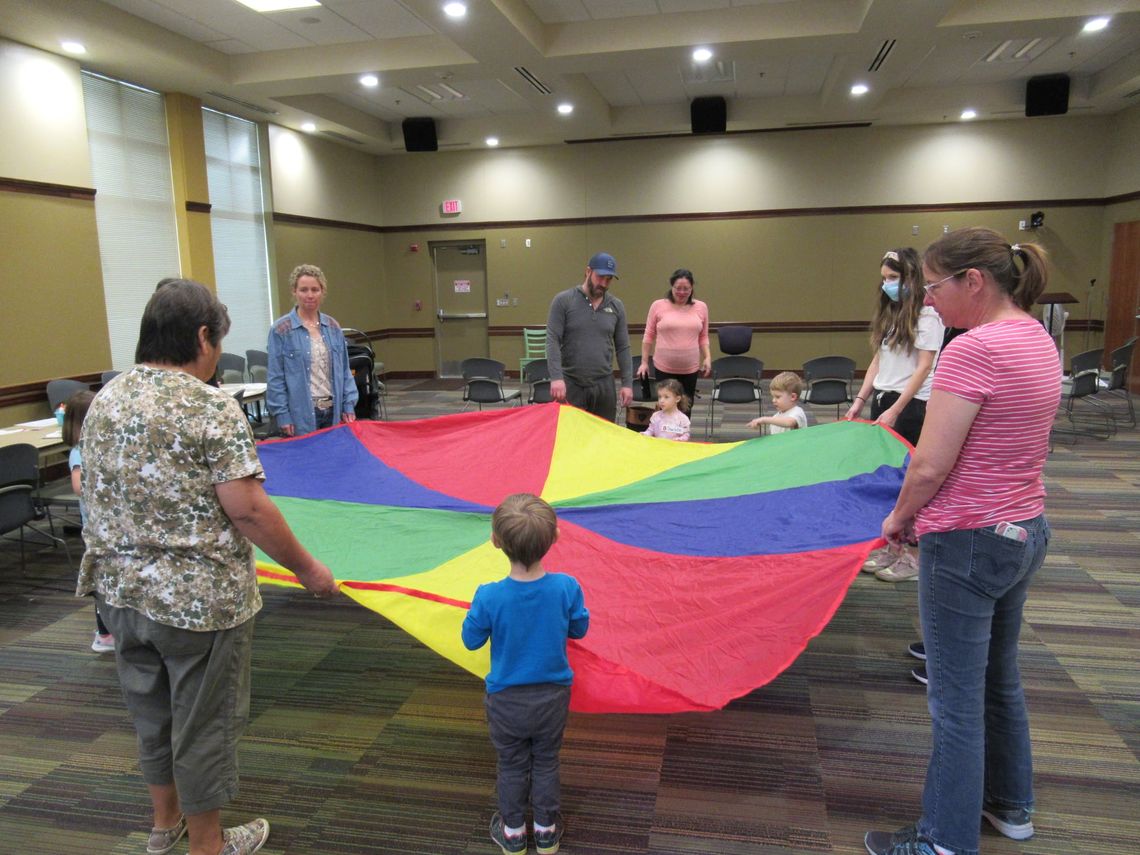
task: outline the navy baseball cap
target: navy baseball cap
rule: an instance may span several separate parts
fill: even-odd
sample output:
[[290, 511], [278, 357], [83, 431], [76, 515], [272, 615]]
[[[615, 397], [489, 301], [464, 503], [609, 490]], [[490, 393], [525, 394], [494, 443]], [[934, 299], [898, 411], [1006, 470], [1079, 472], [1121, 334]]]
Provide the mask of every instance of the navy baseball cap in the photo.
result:
[[592, 256], [588, 263], [588, 268], [600, 275], [618, 278], [616, 268], [616, 262], [613, 256], [604, 252], [599, 252]]

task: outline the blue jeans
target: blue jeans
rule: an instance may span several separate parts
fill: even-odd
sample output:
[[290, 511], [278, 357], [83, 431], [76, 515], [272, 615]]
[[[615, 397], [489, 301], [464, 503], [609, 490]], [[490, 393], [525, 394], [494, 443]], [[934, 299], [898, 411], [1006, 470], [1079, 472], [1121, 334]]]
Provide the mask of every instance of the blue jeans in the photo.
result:
[[1044, 560], [1051, 532], [1043, 515], [1017, 523], [1029, 534], [1025, 543], [996, 534], [994, 527], [926, 534], [920, 538], [919, 608], [927, 659], [929, 709], [932, 721], [932, 750], [923, 795], [923, 813], [917, 827], [920, 833], [958, 855], [975, 855], [978, 851], [982, 802], [1002, 808], [1033, 807], [1031, 750], [1028, 719], [1017, 662], [1019, 633], [1028, 586]]

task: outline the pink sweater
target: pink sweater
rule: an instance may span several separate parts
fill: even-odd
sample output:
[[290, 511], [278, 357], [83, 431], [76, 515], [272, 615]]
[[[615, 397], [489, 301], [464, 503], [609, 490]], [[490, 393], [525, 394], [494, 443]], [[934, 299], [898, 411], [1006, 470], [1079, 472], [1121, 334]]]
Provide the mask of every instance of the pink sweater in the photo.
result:
[[690, 374], [698, 371], [700, 366], [701, 345], [708, 347], [709, 339], [707, 304], [695, 299], [691, 305], [678, 305], [667, 299], [660, 299], [651, 304], [647, 318], [644, 339], [645, 343], [655, 343], [653, 354], [654, 365], [661, 370], [673, 374]]

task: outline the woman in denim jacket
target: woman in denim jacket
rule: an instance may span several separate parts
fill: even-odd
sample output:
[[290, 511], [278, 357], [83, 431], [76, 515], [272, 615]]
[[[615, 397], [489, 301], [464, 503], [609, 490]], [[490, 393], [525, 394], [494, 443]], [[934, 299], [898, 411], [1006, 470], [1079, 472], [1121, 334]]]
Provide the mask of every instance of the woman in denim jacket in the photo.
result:
[[328, 290], [326, 280], [321, 268], [303, 263], [291, 271], [290, 282], [296, 305], [291, 312], [274, 322], [268, 336], [267, 406], [282, 433], [287, 436], [301, 435], [340, 423], [354, 421], [358, 392], [350, 371], [346, 343], [340, 326], [335, 319], [319, 310]]

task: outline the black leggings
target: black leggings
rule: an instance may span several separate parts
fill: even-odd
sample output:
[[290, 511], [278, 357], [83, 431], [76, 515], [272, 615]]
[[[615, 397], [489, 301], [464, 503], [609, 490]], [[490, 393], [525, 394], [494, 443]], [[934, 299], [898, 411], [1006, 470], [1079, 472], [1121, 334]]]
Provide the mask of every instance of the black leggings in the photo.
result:
[[[897, 419], [893, 429], [913, 445], [917, 445], [924, 421], [927, 402], [913, 397], [904, 408]], [[872, 396], [871, 419], [876, 419], [896, 402], [900, 396], [898, 392], [875, 392]]]

